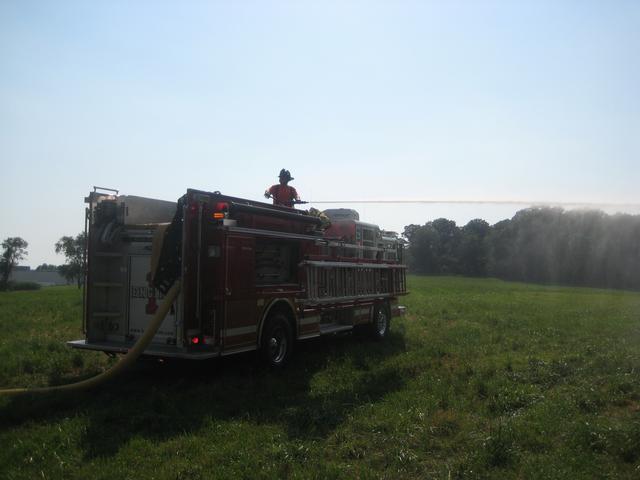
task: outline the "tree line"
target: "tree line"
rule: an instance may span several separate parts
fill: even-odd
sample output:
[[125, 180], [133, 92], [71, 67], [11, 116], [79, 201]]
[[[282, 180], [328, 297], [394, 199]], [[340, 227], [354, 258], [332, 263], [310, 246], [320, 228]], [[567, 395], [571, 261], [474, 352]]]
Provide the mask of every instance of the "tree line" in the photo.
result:
[[[62, 236], [54, 246], [56, 253], [65, 255], [66, 264], [57, 266], [44, 263], [36, 268], [36, 271], [57, 271], [69, 282], [75, 282], [79, 289], [82, 283], [84, 274], [84, 251], [86, 243], [86, 236], [84, 232], [75, 237], [69, 236]], [[0, 258], [0, 290], [6, 290], [9, 286], [9, 279], [13, 270], [28, 254], [28, 242], [20, 237], [9, 237], [2, 241], [2, 254]]]
[[[453, 220], [441, 218], [419, 225], [412, 224], [405, 227], [403, 235], [408, 241], [407, 262], [411, 271], [419, 274], [485, 276], [519, 281], [640, 290], [640, 215], [617, 214], [609, 215], [600, 211], [576, 210], [566, 211], [560, 208], [544, 208], [521, 209], [513, 217], [490, 226], [484, 219], [474, 219], [459, 228]], [[83, 261], [86, 238], [83, 232], [74, 237], [64, 235], [54, 246], [56, 252], [65, 255], [66, 263], [60, 266], [42, 264], [37, 270], [57, 269], [68, 281], [81, 285], [84, 270]], [[27, 254], [28, 243], [20, 237], [10, 237], [2, 242], [3, 253], [0, 259], [0, 289], [6, 288], [11, 271]]]
[[617, 214], [613, 215], [591, 210], [570, 210], [544, 207], [525, 209], [517, 212], [513, 218], [490, 225], [485, 220], [475, 219], [459, 228], [454, 221], [443, 218], [436, 219], [421, 226], [412, 224], [405, 227], [404, 236], [409, 242], [407, 261], [411, 272], [425, 274], [454, 274], [484, 277], [488, 276], [517, 281], [640, 290], [640, 215]]

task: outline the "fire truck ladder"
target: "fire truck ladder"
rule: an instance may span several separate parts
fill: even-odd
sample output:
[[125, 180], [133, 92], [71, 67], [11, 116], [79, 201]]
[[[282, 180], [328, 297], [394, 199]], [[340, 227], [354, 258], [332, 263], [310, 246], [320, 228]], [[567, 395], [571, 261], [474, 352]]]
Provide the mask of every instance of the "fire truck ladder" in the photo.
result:
[[406, 266], [393, 264], [356, 263], [346, 262], [306, 261], [301, 264], [305, 268], [307, 279], [307, 298], [304, 302], [309, 305], [319, 305], [391, 297], [406, 293]]

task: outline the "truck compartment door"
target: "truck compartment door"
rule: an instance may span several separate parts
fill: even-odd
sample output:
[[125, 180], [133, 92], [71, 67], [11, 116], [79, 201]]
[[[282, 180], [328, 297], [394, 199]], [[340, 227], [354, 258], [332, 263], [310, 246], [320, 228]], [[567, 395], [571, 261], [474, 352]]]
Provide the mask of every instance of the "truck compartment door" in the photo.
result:
[[225, 318], [223, 336], [223, 348], [226, 350], [255, 345], [257, 341], [257, 302], [255, 290], [255, 239], [251, 237], [235, 236], [227, 236], [225, 248], [226, 267], [225, 282]]
[[[164, 297], [158, 290], [149, 287], [147, 277], [150, 271], [151, 256], [147, 255], [130, 255], [129, 276], [128, 329], [129, 337], [139, 338], [144, 332]], [[153, 338], [152, 343], [169, 344], [175, 344], [177, 328], [177, 314], [175, 306], [169, 312]]]

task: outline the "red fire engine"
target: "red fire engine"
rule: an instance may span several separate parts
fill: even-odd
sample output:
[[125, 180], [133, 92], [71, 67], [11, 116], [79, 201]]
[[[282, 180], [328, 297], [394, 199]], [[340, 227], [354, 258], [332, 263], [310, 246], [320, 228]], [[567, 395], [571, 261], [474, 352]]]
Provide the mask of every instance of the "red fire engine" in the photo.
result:
[[234, 197], [191, 189], [175, 203], [96, 190], [86, 198], [88, 240], [83, 323], [86, 339], [69, 342], [72, 347], [125, 354], [143, 333], [164, 295], [177, 279], [181, 282], [181, 293], [145, 351], [146, 355], [202, 359], [259, 349], [271, 365], [280, 366], [289, 359], [294, 341], [356, 329], [366, 330], [381, 340], [387, 336], [391, 317], [402, 314], [405, 309], [397, 304], [398, 297], [406, 293], [406, 269], [402, 262], [403, 245], [396, 235], [380, 230], [376, 225], [360, 222], [355, 210], [327, 210], [331, 223], [302, 211]]

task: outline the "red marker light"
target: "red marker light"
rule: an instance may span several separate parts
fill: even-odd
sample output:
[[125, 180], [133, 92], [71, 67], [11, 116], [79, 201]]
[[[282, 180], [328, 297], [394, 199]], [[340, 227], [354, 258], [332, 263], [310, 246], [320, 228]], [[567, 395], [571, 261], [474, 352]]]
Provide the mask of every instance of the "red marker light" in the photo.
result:
[[198, 336], [196, 336], [191, 338], [191, 343], [195, 345], [199, 344], [200, 340]]

